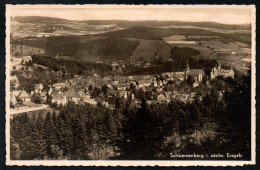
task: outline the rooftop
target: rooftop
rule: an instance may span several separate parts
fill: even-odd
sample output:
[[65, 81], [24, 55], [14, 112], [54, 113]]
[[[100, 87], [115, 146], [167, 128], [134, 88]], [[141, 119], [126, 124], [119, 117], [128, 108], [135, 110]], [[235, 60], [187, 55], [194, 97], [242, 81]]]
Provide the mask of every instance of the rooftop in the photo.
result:
[[205, 74], [203, 70], [201, 69], [190, 69], [189, 71], [189, 75], [192, 75], [190, 76], [194, 75]]

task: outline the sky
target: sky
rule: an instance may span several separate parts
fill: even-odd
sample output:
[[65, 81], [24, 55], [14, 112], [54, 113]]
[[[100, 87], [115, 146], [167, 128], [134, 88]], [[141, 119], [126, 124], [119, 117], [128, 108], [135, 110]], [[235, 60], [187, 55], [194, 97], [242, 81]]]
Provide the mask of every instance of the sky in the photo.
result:
[[197, 7], [191, 6], [187, 7], [179, 6], [160, 6], [156, 5], [150, 6], [133, 6], [128, 5], [120, 6], [119, 5], [115, 6], [107, 5], [109, 6], [100, 6], [96, 5], [90, 6], [74, 6], [69, 8], [62, 6], [37, 6], [20, 6], [18, 7], [12, 6], [10, 12], [11, 16], [42, 16], [55, 17], [72, 20], [147, 20], [170, 21], [184, 21], [199, 22], [203, 21], [216, 22], [227, 24], [240, 24], [251, 23], [252, 18], [251, 15], [251, 8], [244, 6], [237, 6], [233, 7], [227, 6], [220, 6], [214, 7], [213, 5], [209, 6], [195, 6]]

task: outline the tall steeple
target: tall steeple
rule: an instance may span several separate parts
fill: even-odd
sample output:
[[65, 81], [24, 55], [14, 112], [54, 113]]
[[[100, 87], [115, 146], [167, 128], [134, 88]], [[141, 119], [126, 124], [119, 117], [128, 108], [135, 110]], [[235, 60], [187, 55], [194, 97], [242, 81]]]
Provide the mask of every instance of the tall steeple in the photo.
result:
[[189, 67], [188, 60], [187, 60], [185, 72], [185, 78], [187, 82], [189, 71]]
[[188, 74], [189, 70], [189, 65], [187, 60], [186, 67], [186, 71]]
[[221, 71], [221, 64], [222, 63], [218, 62], [218, 71]]

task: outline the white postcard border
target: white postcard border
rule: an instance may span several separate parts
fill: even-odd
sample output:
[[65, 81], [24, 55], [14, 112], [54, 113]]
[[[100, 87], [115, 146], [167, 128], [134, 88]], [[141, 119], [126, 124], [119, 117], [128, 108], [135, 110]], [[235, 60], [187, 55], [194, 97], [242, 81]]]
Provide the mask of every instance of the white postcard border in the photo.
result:
[[6, 102], [6, 129], [5, 127], [6, 139], [6, 165], [11, 166], [38, 166], [42, 165], [47, 166], [162, 166], [166, 167], [171, 166], [233, 166], [254, 165], [256, 158], [256, 70], [255, 66], [256, 60], [256, 44], [255, 40], [256, 36], [256, 12], [255, 5], [48, 5], [44, 4], [40, 5], [11, 5], [7, 4], [6, 7], [6, 66], [5, 64], [6, 72], [6, 96], [5, 101], [10, 101], [10, 35], [10, 10], [17, 8], [83, 8], [150, 8], [192, 8], [222, 8], [251, 9], [252, 23], [251, 60], [251, 126], [251, 161], [221, 161], [209, 160], [205, 161], [189, 160], [154, 160], [150, 161], [136, 160], [126, 161], [116, 160], [109, 160], [105, 161], [101, 160], [82, 160], [78, 161], [70, 160], [10, 160], [10, 114], [7, 113], [10, 113], [10, 102]]

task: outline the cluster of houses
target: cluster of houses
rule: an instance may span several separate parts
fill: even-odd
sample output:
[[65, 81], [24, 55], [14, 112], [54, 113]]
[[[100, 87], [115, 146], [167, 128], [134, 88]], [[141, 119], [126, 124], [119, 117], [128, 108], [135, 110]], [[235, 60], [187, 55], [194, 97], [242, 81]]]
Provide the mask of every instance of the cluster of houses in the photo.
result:
[[19, 101], [19, 100], [24, 103], [28, 102], [32, 102], [31, 101], [32, 96], [25, 91], [23, 90], [13, 90], [15, 91], [11, 91], [10, 96], [10, 102], [14, 105], [16, 105]]
[[221, 68], [221, 63], [219, 62], [217, 66], [212, 69], [210, 73], [210, 78], [213, 79], [214, 79], [218, 76], [222, 76], [226, 78], [226, 77], [230, 77], [234, 79], [234, 70], [232, 69], [228, 69], [228, 70]]
[[[147, 61], [130, 61], [129, 64], [135, 66], [140, 67], [147, 68], [151, 67], [151, 63]], [[125, 63], [126, 65], [125, 61], [121, 61], [121, 60], [119, 61], [115, 61], [111, 62], [111, 65], [114, 71], [119, 70], [121, 70], [121, 67], [125, 67]], [[97, 61], [97, 63], [102, 63], [101, 61]]]
[[[173, 92], [168, 92], [162, 93], [159, 95], [158, 96], [156, 101], [160, 103], [162, 103], [166, 102], [166, 103], [174, 100], [178, 100], [184, 102], [184, 103], [189, 102], [195, 101], [194, 100], [195, 93], [194, 92], [187, 94], [178, 93], [177, 91], [171, 91]], [[155, 102], [153, 101], [149, 101], [150, 103]]]
[[22, 63], [20, 64], [26, 64], [28, 62], [32, 61], [32, 57], [30, 56], [25, 56], [23, 57], [22, 58]]
[[[25, 90], [17, 91], [11, 91], [11, 100], [13, 104], [17, 104], [17, 98], [24, 102], [31, 102], [37, 94], [43, 103], [47, 103], [47, 99], [50, 99], [49, 103], [61, 105], [66, 105], [69, 101], [73, 101], [77, 104], [82, 103], [87, 103], [95, 105], [100, 102], [106, 106], [109, 106], [108, 102], [104, 101], [91, 96], [91, 91], [95, 88], [102, 89], [105, 85], [107, 89], [106, 95], [103, 97], [108, 99], [117, 96], [119, 96], [125, 99], [129, 99], [130, 98], [136, 102], [136, 104], [141, 103], [135, 97], [131, 90], [133, 88], [137, 89], [141, 89], [146, 92], [149, 89], [156, 88], [156, 93], [153, 93], [153, 97], [155, 95], [152, 100], [147, 100], [148, 104], [156, 102], [162, 103], [163, 102], [168, 102], [174, 100], [179, 100], [185, 102], [192, 102], [196, 93], [183, 94], [176, 91], [165, 91], [164, 88], [168, 85], [170, 81], [175, 84], [179, 84], [183, 81], [187, 81], [189, 77], [192, 77], [194, 81], [193, 83], [193, 87], [199, 86], [202, 81], [205, 74], [202, 69], [190, 69], [187, 61], [186, 70], [179, 72], [166, 72], [159, 75], [143, 75], [121, 76], [110, 76], [102, 78], [97, 75], [87, 77], [83, 76], [76, 76], [72, 79], [50, 85], [48, 87], [44, 88], [43, 84], [34, 84], [34, 90], [29, 95]], [[234, 70], [226, 70], [222, 69], [220, 63], [219, 63], [217, 67], [213, 68], [209, 78], [213, 79], [217, 76], [222, 75], [225, 77], [230, 77], [234, 78]], [[19, 82], [16, 76], [11, 76], [11, 81], [17, 87], [19, 86]], [[92, 85], [92, 89], [88, 88]]]

